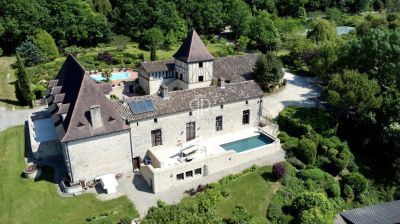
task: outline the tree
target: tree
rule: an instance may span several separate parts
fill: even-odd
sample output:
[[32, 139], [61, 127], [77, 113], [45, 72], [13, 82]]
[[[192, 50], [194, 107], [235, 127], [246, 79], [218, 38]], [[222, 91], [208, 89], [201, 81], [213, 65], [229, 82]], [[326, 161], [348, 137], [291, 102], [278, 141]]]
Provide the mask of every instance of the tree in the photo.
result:
[[112, 45], [117, 46], [117, 50], [121, 51], [125, 49], [130, 40], [130, 38], [126, 36], [122, 35], [112, 36], [112, 42], [111, 40]]
[[336, 30], [335, 26], [328, 21], [323, 19], [319, 19], [315, 24], [313, 28], [309, 33], [308, 31], [307, 37], [315, 41], [316, 42], [331, 41], [335, 39], [336, 37]]
[[31, 66], [36, 65], [42, 63], [46, 61], [46, 58], [42, 51], [35, 45], [31, 42], [29, 41], [25, 41], [17, 48], [17, 52], [24, 58], [24, 62], [26, 66]]
[[377, 79], [381, 87], [394, 85], [400, 88], [400, 79], [397, 72], [400, 70], [400, 61], [398, 59], [400, 44], [400, 31], [399, 29], [392, 31], [384, 29], [374, 29], [369, 31], [361, 38], [349, 41], [348, 44], [344, 45], [340, 50], [342, 52], [339, 63], [343, 67], [349, 69], [356, 69], [362, 73], [368, 74], [370, 78]]
[[242, 0], [233, 0], [230, 4], [228, 15], [227, 23], [229, 24], [236, 37], [236, 38], [246, 33], [249, 28], [249, 25], [252, 17], [250, 9], [248, 5]]
[[112, 75], [112, 69], [103, 69], [101, 75], [105, 80], [105, 82], [109, 82]]
[[370, 111], [368, 110], [379, 108], [382, 102], [381, 96], [379, 96], [380, 88], [376, 80], [370, 80], [367, 75], [358, 72], [353, 70], [347, 70], [342, 73], [334, 74], [331, 80], [327, 86], [324, 91], [326, 95], [326, 99], [331, 103], [348, 111], [351, 107], [359, 111]]
[[25, 68], [24, 64], [18, 52], [16, 54], [17, 61], [16, 63], [17, 69], [15, 75], [17, 79], [15, 84], [16, 92], [16, 96], [19, 101], [22, 105], [27, 105], [32, 106], [32, 102], [34, 98], [31, 90], [30, 85]]
[[163, 45], [164, 41], [164, 37], [162, 31], [158, 28], [154, 27], [156, 28], [152, 28], [146, 31], [143, 37], [142, 44], [144, 44], [149, 50], [150, 48], [151, 55], [151, 59], [152, 61], [157, 60], [156, 51]]
[[39, 30], [32, 38], [32, 43], [37, 46], [44, 55], [45, 56], [47, 60], [52, 60], [56, 58], [59, 54], [58, 49], [53, 38], [47, 31], [43, 30]]
[[15, 0], [11, 1], [0, 1], [0, 11], [1, 19], [4, 30], [4, 32], [0, 39], [0, 44], [7, 53], [14, 52], [16, 47], [22, 43], [26, 38], [26, 37], [35, 33], [36, 29], [48, 27], [50, 21], [49, 11], [43, 3], [43, 1], [35, 0], [28, 1], [26, 0]]
[[275, 4], [279, 13], [279, 15], [284, 16], [288, 16], [297, 17], [298, 13], [303, 6], [304, 9], [304, 5], [309, 1], [307, 0], [276, 0], [276, 2]]
[[87, 2], [80, 0], [65, 0], [61, 1], [56, 1], [46, 4], [47, 8], [52, 14], [50, 21], [51, 26], [47, 29], [56, 40], [57, 44], [62, 47], [73, 45], [94, 45], [103, 42], [108, 42], [111, 35], [111, 26], [106, 17], [102, 14], [94, 11]]
[[237, 40], [236, 45], [236, 49], [239, 51], [245, 51], [249, 42], [250, 39], [246, 36], [239, 36], [241, 37]]
[[92, 8], [94, 10], [97, 12], [101, 13], [106, 16], [109, 16], [111, 14], [112, 10], [112, 6], [109, 0], [87, 0], [88, 3]]
[[267, 90], [269, 87], [269, 85], [278, 83], [283, 77], [282, 62], [276, 57], [271, 53], [268, 53], [264, 55], [260, 55], [257, 60], [256, 63], [254, 71], [255, 75], [255, 79], [259, 84], [263, 90]]
[[263, 52], [270, 51], [278, 48], [281, 42], [279, 33], [272, 20], [270, 19], [268, 14], [264, 12], [260, 12], [257, 16], [253, 17], [252, 21], [250, 23], [250, 28], [246, 36], [250, 38], [252, 45], [258, 49]]

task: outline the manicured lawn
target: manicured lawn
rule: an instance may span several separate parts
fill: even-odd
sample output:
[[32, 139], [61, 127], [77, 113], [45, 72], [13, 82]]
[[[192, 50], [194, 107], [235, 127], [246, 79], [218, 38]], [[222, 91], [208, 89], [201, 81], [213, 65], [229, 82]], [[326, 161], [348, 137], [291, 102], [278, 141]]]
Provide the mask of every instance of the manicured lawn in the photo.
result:
[[18, 104], [18, 102], [15, 97], [15, 89], [13, 84], [12, 84], [15, 79], [14, 75], [14, 71], [11, 67], [11, 66], [15, 61], [15, 57], [13, 56], [3, 56], [5, 57], [0, 57], [0, 106], [6, 106], [10, 109], [13, 105]]
[[263, 218], [268, 222], [266, 218], [267, 209], [270, 202], [272, 198], [275, 194], [279, 187], [279, 183], [274, 181], [271, 177], [272, 166], [266, 166], [264, 167], [258, 168], [255, 172], [246, 174], [231, 182], [223, 186], [224, 189], [228, 190], [231, 195], [228, 199], [222, 200], [217, 208], [217, 213], [224, 218], [228, 218], [232, 216], [233, 208], [237, 205], [242, 205], [248, 211], [255, 216], [258, 216]]
[[[0, 133], [0, 217], [1, 223], [87, 223], [86, 217], [98, 216], [102, 213], [114, 213], [108, 217], [115, 223], [121, 217], [126, 216], [137, 217], [138, 215], [134, 207], [126, 197], [122, 197], [109, 201], [104, 202], [97, 200], [93, 194], [85, 194], [77, 197], [65, 198], [59, 196], [56, 191], [56, 186], [51, 181], [51, 170], [46, 169], [46, 175], [38, 181], [29, 180], [21, 177], [21, 173], [25, 166], [24, 157], [24, 149], [25, 145], [24, 130], [23, 126], [16, 126]], [[98, 219], [94, 224], [105, 219]]]

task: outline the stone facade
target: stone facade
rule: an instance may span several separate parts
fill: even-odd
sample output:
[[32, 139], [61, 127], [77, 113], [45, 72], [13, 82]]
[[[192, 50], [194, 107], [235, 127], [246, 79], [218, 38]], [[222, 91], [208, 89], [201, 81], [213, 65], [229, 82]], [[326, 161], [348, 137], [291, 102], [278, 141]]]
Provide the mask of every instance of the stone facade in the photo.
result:
[[[262, 98], [255, 98], [244, 101], [240, 101], [211, 107], [207, 107], [207, 101], [203, 102], [206, 108], [200, 110], [190, 111], [158, 117], [155, 119], [148, 119], [130, 123], [132, 135], [132, 145], [134, 157], [137, 156], [144, 158], [149, 149], [156, 150], [164, 150], [172, 147], [176, 147], [182, 143], [186, 142], [186, 123], [195, 122], [196, 138], [202, 137], [206, 138], [231, 132], [250, 127], [255, 127], [258, 125], [260, 117], [260, 108], [262, 108]], [[160, 129], [162, 133], [162, 145], [152, 147], [151, 131]], [[245, 110], [250, 110], [250, 115], [249, 124], [242, 124], [243, 112]], [[222, 131], [216, 131], [216, 116], [222, 116], [223, 120]], [[193, 103], [197, 103], [201, 102], [201, 96], [198, 101], [194, 101]]]
[[105, 135], [101, 135], [89, 138], [77, 140], [62, 144], [63, 156], [72, 182], [77, 182], [80, 180], [91, 180], [100, 175], [113, 173], [112, 174], [131, 172], [133, 171], [130, 138], [130, 130], [118, 132]]
[[[212, 156], [206, 159], [198, 160], [194, 160], [194, 161], [164, 168], [155, 168], [151, 165], [141, 166], [141, 172], [143, 177], [155, 193], [164, 191], [172, 187], [178, 186], [201, 178], [205, 176], [210, 175], [236, 167], [241, 166], [242, 170], [256, 164], [259, 158], [267, 157], [281, 150], [279, 139], [275, 139], [275, 142], [263, 148], [243, 153], [236, 153], [235, 151], [231, 150], [218, 155]], [[184, 179], [178, 179], [176, 175], [182, 175]], [[261, 165], [267, 165], [266, 163]]]

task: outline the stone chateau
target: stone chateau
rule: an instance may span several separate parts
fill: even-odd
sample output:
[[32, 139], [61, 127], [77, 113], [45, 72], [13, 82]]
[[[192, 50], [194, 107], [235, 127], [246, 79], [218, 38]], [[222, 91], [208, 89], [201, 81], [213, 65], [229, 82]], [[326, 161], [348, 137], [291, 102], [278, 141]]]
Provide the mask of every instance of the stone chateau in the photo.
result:
[[54, 124], [63, 159], [72, 185], [88, 182], [101, 175], [134, 173], [141, 176], [148, 184], [154, 192], [160, 192], [174, 186], [240, 165], [244, 168], [251, 166], [251, 161], [278, 147], [274, 137], [270, 136], [273, 142], [267, 150], [251, 150], [246, 153], [223, 149], [220, 144], [234, 141], [261, 134], [258, 127], [262, 113], [263, 92], [255, 82], [251, 80], [257, 54], [252, 54], [215, 58], [209, 53], [196, 31], [192, 30], [172, 59], [162, 61], [142, 62], [138, 69], [138, 83], [148, 95], [128, 97], [118, 100], [109, 99], [113, 88], [107, 83], [98, 84], [90, 77], [90, 72], [86, 71], [71, 54], [67, 57], [55, 80], [49, 82], [47, 99], [49, 112]]

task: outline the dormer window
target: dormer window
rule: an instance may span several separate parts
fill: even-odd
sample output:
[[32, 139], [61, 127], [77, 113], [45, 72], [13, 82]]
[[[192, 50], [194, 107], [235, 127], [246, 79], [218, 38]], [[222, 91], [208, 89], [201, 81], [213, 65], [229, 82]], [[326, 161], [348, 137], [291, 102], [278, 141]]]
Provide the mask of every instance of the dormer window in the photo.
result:
[[199, 64], [199, 68], [203, 68], [203, 62], [200, 62]]
[[115, 120], [111, 115], [108, 120], [108, 122], [111, 122]]

